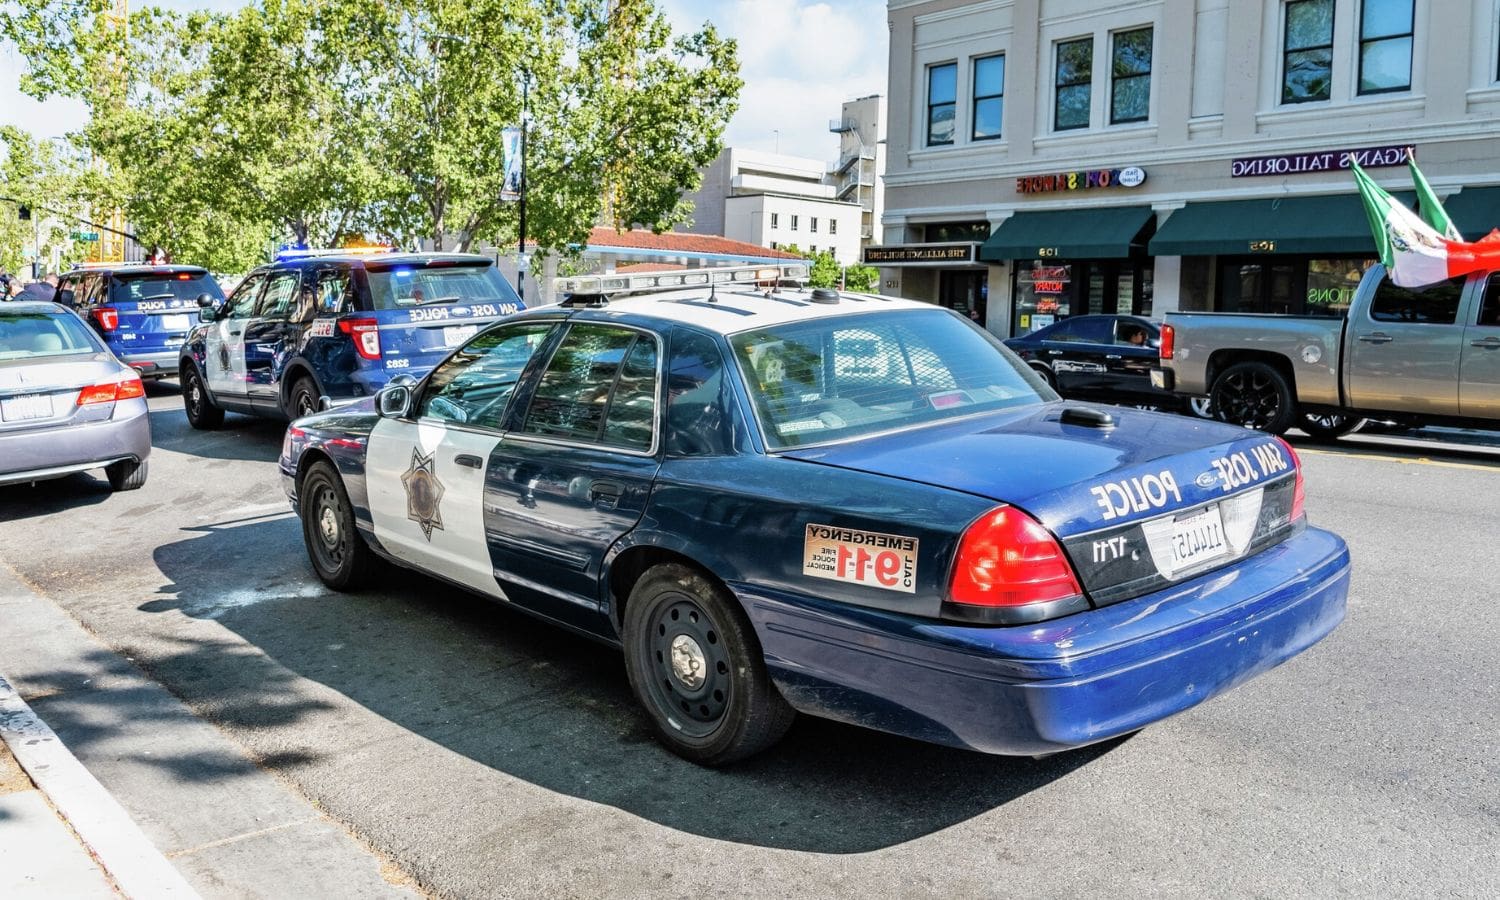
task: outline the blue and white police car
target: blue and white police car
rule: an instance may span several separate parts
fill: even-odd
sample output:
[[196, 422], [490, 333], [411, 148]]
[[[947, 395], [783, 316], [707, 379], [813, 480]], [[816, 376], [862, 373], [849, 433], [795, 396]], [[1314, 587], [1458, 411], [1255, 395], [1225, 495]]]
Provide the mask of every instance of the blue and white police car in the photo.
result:
[[1000, 754], [1047, 754], [1125, 734], [1203, 701], [1299, 654], [1343, 619], [1351, 561], [1341, 538], [1306, 524], [1301, 462], [1280, 438], [1180, 416], [1062, 401], [1024, 362], [966, 319], [929, 303], [788, 286], [806, 267], [770, 267], [563, 279], [564, 304], [530, 310], [475, 335], [419, 382], [392, 384], [367, 401], [294, 421], [279, 462], [317, 576], [336, 590], [364, 584], [388, 560], [622, 648], [630, 684], [666, 746], [705, 765], [736, 761], [778, 740], [798, 710], [952, 746]]
[[72, 308], [92, 326], [116, 357], [137, 371], [144, 380], [176, 376], [184, 342], [202, 302], [217, 303], [224, 299], [220, 286], [205, 269], [196, 266], [113, 263], [80, 263], [61, 277], [57, 301]]
[[272, 263], [249, 272], [223, 304], [204, 299], [196, 326], [181, 349], [180, 373], [186, 414], [192, 427], [211, 430], [222, 423], [225, 410], [290, 418], [315, 411], [325, 397], [333, 404], [373, 395], [396, 374], [424, 375], [449, 352], [489, 324], [524, 307], [520, 299], [488, 257], [467, 254], [398, 253], [380, 247], [372, 250], [286, 251]]

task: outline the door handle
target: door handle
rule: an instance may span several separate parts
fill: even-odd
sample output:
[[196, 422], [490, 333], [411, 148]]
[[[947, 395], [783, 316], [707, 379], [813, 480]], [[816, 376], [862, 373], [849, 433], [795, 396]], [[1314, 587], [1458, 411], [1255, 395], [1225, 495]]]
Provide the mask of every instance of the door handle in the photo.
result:
[[237, 336], [241, 335], [242, 331], [240, 330], [232, 330], [228, 331], [228, 336]]
[[1054, 356], [1061, 355], [1064, 351], [1053, 349], [1048, 349], [1047, 353]]
[[1107, 354], [1105, 358], [1109, 360], [1118, 360], [1122, 359], [1122, 356], [1118, 354]]
[[605, 500], [618, 501], [623, 494], [624, 486], [617, 482], [602, 480], [596, 480], [590, 484], [590, 497], [594, 500]]
[[1483, 339], [1472, 341], [1470, 345], [1477, 348], [1492, 349], [1500, 349], [1500, 338], [1492, 337], [1488, 337]]
[[479, 456], [471, 454], [458, 454], [453, 458], [456, 465], [477, 469], [483, 468], [483, 461]]
[[1382, 332], [1376, 332], [1366, 335], [1359, 335], [1358, 341], [1375, 344], [1381, 344], [1390, 342], [1394, 339], [1389, 335]]

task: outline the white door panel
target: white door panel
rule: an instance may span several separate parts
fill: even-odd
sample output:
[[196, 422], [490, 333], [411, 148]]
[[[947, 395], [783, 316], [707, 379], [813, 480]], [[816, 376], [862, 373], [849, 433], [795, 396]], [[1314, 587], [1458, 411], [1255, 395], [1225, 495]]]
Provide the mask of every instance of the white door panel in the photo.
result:
[[207, 370], [205, 374], [209, 387], [215, 396], [244, 397], [247, 392], [247, 382], [244, 335], [245, 318], [219, 320], [207, 331], [204, 362]]
[[376, 534], [387, 551], [401, 560], [485, 594], [505, 600], [505, 594], [496, 582], [485, 531], [484, 512], [485, 471], [499, 436], [447, 427], [432, 420], [413, 422], [381, 418], [371, 432], [366, 460], [368, 500]]

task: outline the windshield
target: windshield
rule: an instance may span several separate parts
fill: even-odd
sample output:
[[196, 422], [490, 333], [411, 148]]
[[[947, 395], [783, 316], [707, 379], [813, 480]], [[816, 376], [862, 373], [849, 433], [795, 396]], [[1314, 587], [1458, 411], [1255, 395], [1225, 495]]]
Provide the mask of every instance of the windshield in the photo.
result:
[[95, 353], [101, 350], [84, 324], [74, 316], [41, 312], [0, 312], [0, 360], [29, 359], [84, 353]]
[[111, 303], [136, 302], [148, 300], [193, 300], [205, 293], [216, 299], [222, 299], [224, 295], [217, 281], [205, 273], [180, 272], [176, 273], [146, 273], [135, 275], [116, 272], [114, 276], [109, 298]]
[[482, 302], [519, 302], [517, 295], [492, 264], [486, 262], [457, 264], [442, 261], [435, 265], [405, 265], [382, 269], [367, 270], [371, 296], [375, 309], [391, 309], [437, 304], [466, 304]]
[[1048, 400], [1021, 362], [990, 337], [945, 309], [879, 312], [795, 323], [733, 336], [731, 341], [769, 447], [787, 449]]

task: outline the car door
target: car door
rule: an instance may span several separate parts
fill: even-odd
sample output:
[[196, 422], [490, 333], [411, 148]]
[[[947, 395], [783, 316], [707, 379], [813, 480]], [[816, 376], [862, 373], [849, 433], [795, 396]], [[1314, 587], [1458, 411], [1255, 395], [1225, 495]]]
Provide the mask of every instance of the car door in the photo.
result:
[[248, 394], [245, 337], [245, 330], [254, 312], [256, 303], [266, 280], [266, 272], [255, 272], [245, 277], [218, 312], [211, 326], [205, 333], [205, 375], [209, 388], [217, 400], [246, 405]]
[[1500, 421], [1500, 272], [1487, 277], [1477, 308], [1477, 315], [1468, 316], [1463, 341], [1460, 373], [1459, 396], [1460, 415]]
[[366, 485], [375, 534], [387, 552], [421, 570], [436, 574], [490, 596], [506, 600], [506, 593], [497, 582], [487, 536], [487, 471], [493, 476], [492, 459], [508, 403], [531, 358], [555, 326], [555, 320], [514, 324], [482, 333], [438, 366], [418, 391], [409, 417], [380, 419], [370, 435], [366, 459]]
[[1150, 370], [1159, 364], [1159, 332], [1152, 324], [1140, 319], [1121, 317], [1113, 320], [1110, 345], [1104, 349], [1103, 362], [1106, 370], [1107, 392], [1123, 399], [1142, 399], [1161, 394], [1150, 386]]
[[517, 398], [508, 429], [491, 458], [488, 519], [491, 547], [499, 577], [514, 601], [549, 617], [581, 628], [598, 630], [600, 576], [606, 551], [640, 521], [658, 468], [661, 340], [654, 332], [610, 323], [573, 323], [559, 341], [539, 379]]
[[1077, 396], [1107, 394], [1110, 386], [1108, 370], [1105, 364], [1105, 356], [1113, 351], [1111, 324], [1107, 317], [1083, 316], [1061, 322], [1044, 343], [1044, 351], [1057, 380], [1060, 392]]
[[271, 273], [243, 333], [247, 392], [250, 403], [264, 410], [279, 410], [281, 406], [280, 374], [295, 345], [296, 333], [300, 325], [296, 320], [309, 306], [303, 302], [302, 275], [300, 268]]
[[1420, 413], [1426, 415], [1458, 415], [1459, 406], [1459, 371], [1465, 330], [1457, 321], [1464, 285], [1462, 277], [1421, 288], [1400, 288], [1383, 277], [1366, 311], [1351, 318], [1348, 326], [1351, 338], [1347, 361], [1350, 404], [1359, 409]]

